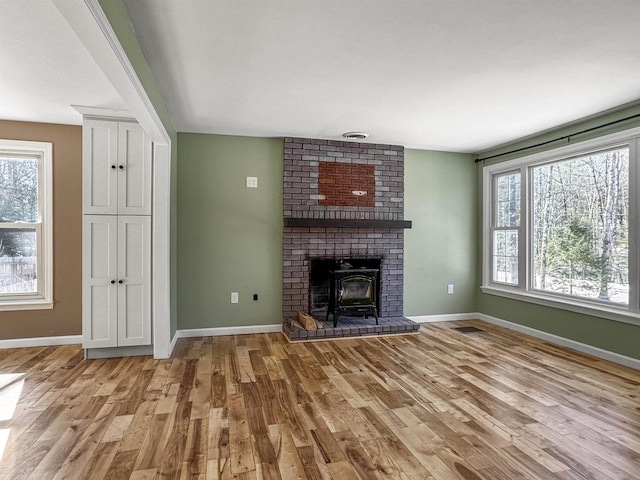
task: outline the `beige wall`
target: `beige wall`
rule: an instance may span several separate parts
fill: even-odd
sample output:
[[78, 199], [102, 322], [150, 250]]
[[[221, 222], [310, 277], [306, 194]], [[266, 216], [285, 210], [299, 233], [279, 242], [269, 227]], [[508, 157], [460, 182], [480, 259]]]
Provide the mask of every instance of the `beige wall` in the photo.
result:
[[6, 339], [81, 334], [81, 238], [82, 216], [82, 127], [76, 126], [6, 121], [0, 120], [0, 138], [16, 140], [52, 142], [53, 146], [53, 195], [54, 291], [54, 308], [50, 310], [39, 310], [8, 312], [0, 312], [0, 339]]

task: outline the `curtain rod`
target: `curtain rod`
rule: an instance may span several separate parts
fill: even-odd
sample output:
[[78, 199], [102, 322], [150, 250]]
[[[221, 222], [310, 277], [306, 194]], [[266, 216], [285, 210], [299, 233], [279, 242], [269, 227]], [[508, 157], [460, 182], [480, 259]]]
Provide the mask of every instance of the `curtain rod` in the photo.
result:
[[566, 139], [570, 139], [575, 136], [590, 132], [636, 118], [640, 118], [640, 114], [636, 114], [628, 117], [609, 122], [605, 124], [590, 128], [571, 134], [555, 138], [555, 139], [512, 150], [502, 153], [482, 158], [475, 159], [475, 163], [519, 152], [539, 147], [558, 141]]

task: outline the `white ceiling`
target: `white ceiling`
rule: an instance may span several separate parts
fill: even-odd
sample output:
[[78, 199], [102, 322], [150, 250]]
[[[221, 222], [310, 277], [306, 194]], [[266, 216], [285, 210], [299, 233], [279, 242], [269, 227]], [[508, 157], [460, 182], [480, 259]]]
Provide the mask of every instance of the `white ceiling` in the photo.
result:
[[267, 136], [298, 136], [338, 139], [343, 131], [364, 130], [371, 134], [369, 141], [432, 149], [474, 152], [640, 99], [640, 2], [636, 0], [400, 0], [242, 0], [124, 0], [134, 27], [179, 131]]
[[[476, 152], [640, 99], [640, 2], [636, 0], [395, 0], [180, 0], [123, 0], [146, 56], [156, 77], [178, 131], [240, 135], [339, 138], [344, 131], [363, 130], [372, 134], [367, 141], [446, 151]], [[80, 124], [80, 116], [69, 106], [73, 104], [122, 109], [126, 106], [49, 0], [3, 0], [0, 18], [0, 118]]]
[[82, 105], [125, 110], [126, 106], [70, 27], [50, 0], [0, 0], [0, 119], [68, 124], [82, 124], [82, 116], [70, 105]]

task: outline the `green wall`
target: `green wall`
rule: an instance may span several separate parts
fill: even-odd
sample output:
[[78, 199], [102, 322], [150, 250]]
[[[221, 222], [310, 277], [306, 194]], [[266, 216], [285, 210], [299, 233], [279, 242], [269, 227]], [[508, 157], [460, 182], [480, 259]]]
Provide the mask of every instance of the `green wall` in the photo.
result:
[[[121, 0], [100, 0], [101, 5], [172, 140], [171, 235], [171, 336], [177, 329], [281, 323], [281, 288], [282, 140], [176, 133], [154, 77], [143, 55]], [[637, 340], [640, 336], [640, 327], [632, 325], [481, 293], [481, 244], [482, 164], [474, 168], [468, 155], [406, 149], [405, 155], [405, 218], [413, 220], [413, 228], [405, 232], [405, 314], [410, 316], [469, 312], [476, 311], [639, 359]], [[552, 130], [482, 153], [482, 157], [537, 143], [639, 113], [639, 105]], [[572, 143], [638, 125], [640, 121], [635, 120], [572, 138]], [[259, 189], [253, 190], [244, 187], [245, 176], [259, 176]], [[231, 290], [240, 292], [240, 303], [233, 305], [228, 301]], [[531, 150], [527, 154], [564, 145], [564, 141]], [[511, 155], [487, 161], [491, 164], [515, 158]], [[455, 284], [455, 294], [446, 295], [447, 283]], [[260, 294], [257, 303], [250, 299], [253, 293]], [[180, 157], [180, 173], [176, 168]]]
[[[274, 139], [179, 133], [178, 138], [180, 165], [178, 184], [179, 205], [178, 308], [178, 329], [275, 324], [281, 323], [282, 203], [282, 139]], [[405, 316], [438, 315], [478, 312], [639, 359], [637, 344], [640, 330], [637, 326], [481, 293], [481, 165], [475, 165], [471, 155], [405, 149], [405, 218], [413, 221], [413, 228], [405, 231]], [[259, 189], [246, 189], [245, 176], [258, 176]], [[230, 304], [231, 291], [239, 291], [240, 303]], [[454, 295], [448, 295], [445, 288], [449, 282], [455, 285]], [[257, 303], [251, 299], [253, 293], [260, 294]]]
[[[121, 0], [98, 0], [172, 140], [171, 237], [171, 336], [176, 329], [281, 323], [281, 288], [282, 140], [176, 133], [154, 77], [143, 55]], [[407, 149], [406, 153], [405, 218], [413, 220], [413, 228], [405, 233], [405, 315], [460, 313], [476, 311], [640, 359], [637, 341], [640, 336], [640, 327], [481, 293], [481, 244], [482, 164], [474, 168], [468, 155], [421, 151]], [[544, 141], [640, 112], [640, 105], [632, 107], [545, 132], [530, 138], [481, 153], [482, 157]], [[572, 143], [640, 124], [636, 120], [573, 138]], [[250, 191], [243, 186], [245, 176], [259, 176], [259, 189]], [[240, 291], [240, 303], [232, 306], [228, 300], [231, 291]], [[563, 145], [565, 141], [532, 150], [527, 154]], [[455, 294], [446, 295], [447, 283], [455, 284]], [[490, 160], [487, 165], [515, 157], [511, 155]], [[259, 302], [250, 301], [252, 293], [259, 293]]]
[[[596, 115], [583, 120], [555, 128], [530, 137], [479, 153], [476, 158], [483, 158], [527, 147], [546, 142], [582, 131], [624, 119], [631, 116], [640, 114], [640, 103], [635, 105]], [[590, 139], [636, 127], [640, 125], [640, 117], [591, 131], [583, 134], [572, 136], [570, 142], [574, 144]], [[558, 148], [568, 144], [569, 140], [565, 139], [538, 147], [488, 160], [482, 163], [490, 165], [548, 150]]]
[[[620, 322], [516, 300], [509, 299], [489, 294], [485, 294], [478, 290], [476, 302], [476, 311], [505, 320], [634, 358], [640, 359], [640, 326]], [[525, 140], [482, 153], [480, 158], [542, 142], [640, 113], [640, 106], [634, 106], [551, 131]], [[640, 118], [576, 137], [571, 140], [571, 144], [640, 125]], [[516, 155], [510, 155], [487, 161], [486, 164], [495, 164], [506, 160], [565, 145], [565, 140]], [[478, 268], [477, 285], [481, 285], [482, 239], [482, 225], [480, 220], [477, 232], [477, 256]], [[481, 220], [482, 212], [482, 163], [477, 163], [477, 172], [478, 196], [476, 214]]]
[[[477, 219], [475, 213], [475, 204], [477, 197], [476, 169], [471, 155], [429, 151], [405, 149], [405, 218], [412, 221], [412, 228], [405, 231], [404, 294], [404, 313], [408, 316], [413, 316], [475, 312], [477, 254], [476, 245]], [[447, 294], [447, 287], [450, 283], [454, 285], [454, 295]]]
[[[283, 147], [282, 139], [274, 139], [179, 133], [178, 138], [178, 153], [180, 160], [178, 184], [179, 201], [178, 208], [179, 225], [178, 242], [180, 246], [178, 257], [178, 329], [278, 324], [282, 323], [282, 215]], [[247, 176], [258, 177], [258, 189], [245, 187]], [[230, 304], [231, 291], [239, 292], [239, 304]], [[254, 293], [258, 293], [258, 302], [251, 299]]]

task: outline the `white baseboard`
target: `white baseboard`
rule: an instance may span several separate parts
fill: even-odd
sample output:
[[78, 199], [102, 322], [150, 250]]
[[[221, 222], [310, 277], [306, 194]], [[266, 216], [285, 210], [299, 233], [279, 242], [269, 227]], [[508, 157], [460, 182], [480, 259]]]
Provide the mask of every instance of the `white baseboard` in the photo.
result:
[[563, 337], [494, 317], [480, 313], [475, 313], [475, 318], [522, 333], [562, 346], [628, 367], [633, 369], [640, 370], [640, 360], [576, 341]]
[[462, 313], [458, 314], [448, 314], [434, 315], [412, 316], [405, 317], [417, 323], [426, 323], [439, 322], [452, 321], [469, 320], [478, 319], [478, 313]]
[[0, 349], [22, 348], [29, 347], [56, 346], [74, 344], [82, 344], [82, 335], [71, 335], [69, 336], [38, 337], [14, 339], [0, 340]]
[[174, 335], [170, 344], [169, 349], [168, 358], [170, 358], [176, 345], [177, 341], [179, 337], [178, 335], [178, 331], [176, 331]]
[[[282, 332], [282, 324], [271, 324], [269, 325], [261, 325], [243, 326], [190, 329], [177, 330], [174, 339], [181, 338], [185, 338], [211, 336], [236, 335], [243, 334], [273, 333]], [[173, 341], [171, 351], [175, 344]]]
[[153, 355], [153, 345], [146, 345], [144, 346], [129, 346], [117, 347], [95, 348], [89, 348], [85, 349], [85, 359], [89, 360], [93, 359], [114, 358], [134, 356], [142, 356]]

